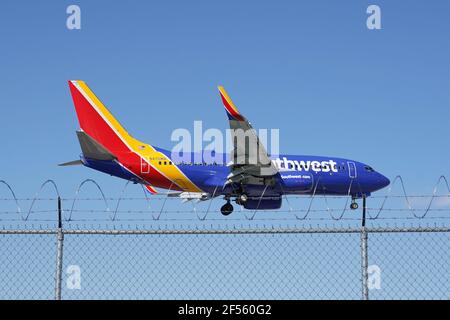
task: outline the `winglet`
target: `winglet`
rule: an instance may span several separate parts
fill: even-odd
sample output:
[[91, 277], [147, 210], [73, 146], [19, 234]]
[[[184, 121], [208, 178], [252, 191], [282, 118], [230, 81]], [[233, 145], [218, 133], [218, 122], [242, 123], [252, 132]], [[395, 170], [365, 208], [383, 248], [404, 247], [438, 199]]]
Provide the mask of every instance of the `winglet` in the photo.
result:
[[230, 120], [245, 121], [245, 119], [239, 112], [228, 95], [223, 86], [218, 86], [219, 92], [228, 116]]

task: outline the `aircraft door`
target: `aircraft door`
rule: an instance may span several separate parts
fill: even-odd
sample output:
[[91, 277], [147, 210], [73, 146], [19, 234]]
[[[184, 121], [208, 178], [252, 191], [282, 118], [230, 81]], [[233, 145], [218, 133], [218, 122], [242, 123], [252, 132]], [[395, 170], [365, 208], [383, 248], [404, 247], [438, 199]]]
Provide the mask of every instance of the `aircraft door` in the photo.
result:
[[357, 177], [357, 173], [356, 166], [354, 162], [349, 161], [347, 162], [349, 171], [349, 177], [353, 179]]
[[147, 159], [143, 157], [141, 157], [141, 174], [149, 174], [150, 172], [150, 166], [148, 162], [150, 161], [149, 159], [147, 163]]

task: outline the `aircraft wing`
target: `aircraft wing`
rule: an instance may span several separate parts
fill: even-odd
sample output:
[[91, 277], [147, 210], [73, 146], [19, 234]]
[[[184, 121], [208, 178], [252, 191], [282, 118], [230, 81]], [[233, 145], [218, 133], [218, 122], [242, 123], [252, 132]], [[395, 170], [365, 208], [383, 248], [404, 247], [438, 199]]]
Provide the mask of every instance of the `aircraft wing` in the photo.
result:
[[243, 183], [251, 177], [256, 177], [263, 178], [272, 177], [278, 174], [278, 171], [272, 163], [264, 145], [260, 141], [259, 137], [247, 119], [239, 112], [222, 86], [218, 86], [220, 95], [228, 116], [232, 136], [233, 146], [230, 165], [231, 171], [227, 183], [236, 182], [241, 182]]

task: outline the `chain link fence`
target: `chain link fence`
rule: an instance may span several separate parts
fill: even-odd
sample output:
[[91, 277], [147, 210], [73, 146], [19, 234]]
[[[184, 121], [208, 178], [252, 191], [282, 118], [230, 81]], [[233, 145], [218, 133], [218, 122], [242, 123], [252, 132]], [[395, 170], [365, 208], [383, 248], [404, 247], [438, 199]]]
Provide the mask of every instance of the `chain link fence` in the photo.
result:
[[[282, 210], [257, 212], [236, 210], [232, 217], [221, 217], [219, 211], [222, 201], [184, 204], [167, 197], [142, 197], [139, 187], [126, 192], [127, 182], [120, 196], [107, 198], [98, 184], [90, 179], [81, 182], [73, 198], [61, 198], [56, 183], [47, 179], [33, 198], [18, 198], [10, 185], [0, 180], [6, 191], [6, 198], [0, 198], [0, 299], [450, 299], [450, 188], [445, 177], [440, 177], [431, 196], [406, 194], [402, 179], [398, 177], [401, 194], [388, 192], [387, 196], [371, 197], [368, 207], [364, 199], [361, 210], [348, 210], [348, 199], [328, 197], [290, 197]], [[49, 197], [43, 196], [44, 187], [55, 195]], [[85, 190], [86, 196], [79, 192], [85, 185], [94, 188]]]
[[101, 230], [73, 228], [67, 229], [42, 229], [0, 230], [1, 263], [0, 268], [0, 299], [248, 299], [450, 299], [450, 227], [419, 228], [300, 228], [268, 227], [247, 229], [238, 228], [218, 229], [119, 229], [106, 228]]

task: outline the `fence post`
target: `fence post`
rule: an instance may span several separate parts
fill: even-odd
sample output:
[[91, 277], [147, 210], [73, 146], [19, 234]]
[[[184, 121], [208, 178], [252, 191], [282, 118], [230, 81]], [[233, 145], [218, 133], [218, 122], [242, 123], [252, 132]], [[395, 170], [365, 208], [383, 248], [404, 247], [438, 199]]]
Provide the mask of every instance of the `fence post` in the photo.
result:
[[363, 213], [362, 217], [361, 238], [361, 260], [362, 280], [361, 278], [362, 284], [362, 300], [369, 300], [368, 276], [368, 234], [367, 229], [365, 224], [366, 222], [366, 198], [367, 197], [363, 196]]
[[55, 287], [55, 300], [61, 300], [61, 292], [62, 274], [63, 252], [63, 248], [64, 234], [62, 228], [62, 216], [61, 199], [58, 195], [58, 217], [57, 240], [57, 249], [56, 264]]

